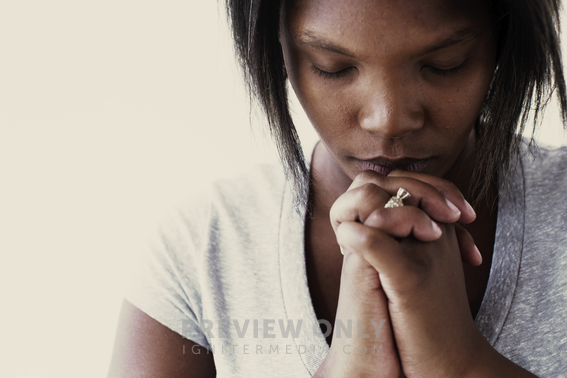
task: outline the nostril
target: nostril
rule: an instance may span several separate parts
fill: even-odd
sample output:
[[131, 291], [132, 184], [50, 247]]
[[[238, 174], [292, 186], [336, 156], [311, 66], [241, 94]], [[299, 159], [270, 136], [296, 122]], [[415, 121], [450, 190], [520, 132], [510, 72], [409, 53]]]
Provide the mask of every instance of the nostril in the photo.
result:
[[416, 112], [411, 112], [391, 107], [378, 107], [369, 112], [363, 114], [359, 122], [361, 128], [367, 131], [381, 136], [387, 138], [396, 138], [415, 131], [421, 129], [423, 122], [423, 118]]

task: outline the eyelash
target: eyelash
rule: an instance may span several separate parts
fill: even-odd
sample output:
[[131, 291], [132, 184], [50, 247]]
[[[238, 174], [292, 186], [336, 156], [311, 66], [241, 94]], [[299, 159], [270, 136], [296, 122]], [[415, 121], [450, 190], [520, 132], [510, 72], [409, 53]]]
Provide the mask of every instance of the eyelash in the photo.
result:
[[[340, 78], [346, 75], [353, 67], [349, 67], [335, 72], [331, 72], [325, 71], [314, 65], [312, 65], [312, 69], [315, 73], [324, 78], [329, 79], [335, 79]], [[452, 75], [457, 73], [465, 66], [466, 60], [464, 62], [455, 67], [448, 69], [442, 69], [432, 66], [424, 66], [426, 67], [435, 74], [442, 76], [447, 76]]]
[[446, 76], [455, 74], [462, 69], [467, 61], [465, 60], [464, 62], [455, 67], [448, 69], [442, 69], [432, 66], [425, 66], [431, 71], [435, 74], [443, 76]]
[[324, 78], [330, 79], [334, 79], [342, 77], [348, 73], [353, 67], [349, 67], [341, 70], [340, 71], [332, 72], [325, 71], [314, 65], [312, 65], [312, 69], [315, 73]]

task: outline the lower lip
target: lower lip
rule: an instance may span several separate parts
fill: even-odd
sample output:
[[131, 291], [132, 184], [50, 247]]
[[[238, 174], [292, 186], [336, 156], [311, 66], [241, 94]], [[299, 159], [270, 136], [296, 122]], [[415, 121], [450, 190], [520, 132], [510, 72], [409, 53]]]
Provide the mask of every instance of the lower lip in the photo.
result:
[[360, 165], [363, 170], [371, 170], [386, 176], [394, 170], [402, 170], [410, 172], [423, 172], [427, 166], [431, 159], [426, 159], [417, 161], [411, 164], [403, 165], [379, 165], [366, 161], [359, 161]]

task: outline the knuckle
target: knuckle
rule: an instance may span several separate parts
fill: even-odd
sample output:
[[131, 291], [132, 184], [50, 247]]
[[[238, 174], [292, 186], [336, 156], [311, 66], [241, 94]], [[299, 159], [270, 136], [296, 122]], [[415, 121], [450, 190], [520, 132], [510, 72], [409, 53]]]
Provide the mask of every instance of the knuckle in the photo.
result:
[[368, 216], [364, 223], [364, 224], [369, 226], [372, 227], [381, 227], [386, 224], [388, 223], [388, 221], [391, 217], [390, 218], [391, 213], [386, 210], [388, 209], [382, 208], [377, 208]]
[[416, 197], [421, 197], [430, 195], [432, 191], [438, 192], [438, 190], [428, 182], [417, 179], [416, 178], [404, 177], [398, 185], [409, 191], [410, 195]]
[[373, 230], [369, 228], [364, 228], [362, 232], [359, 233], [358, 238], [358, 243], [363, 253], [370, 250], [371, 249], [375, 246], [377, 245], [378, 238], [377, 237], [377, 230]]
[[337, 226], [338, 227], [340, 225], [340, 221], [336, 214], [334, 214], [332, 208], [329, 217], [330, 215], [330, 222], [332, 226], [336, 233]]
[[341, 196], [334, 202], [329, 211], [329, 216], [332, 222], [336, 220], [337, 218], [340, 204], [342, 196]]
[[358, 188], [358, 194], [359, 200], [363, 203], [368, 203], [380, 196], [382, 191], [378, 186], [373, 183], [367, 183]]
[[372, 181], [376, 179], [378, 179], [381, 177], [376, 172], [369, 170], [365, 170], [361, 172], [356, 176], [356, 180], [360, 181], [361, 182], [365, 182]]
[[453, 183], [447, 180], [443, 179], [441, 183], [437, 189], [444, 197], [446, 197], [450, 194], [454, 194], [459, 196], [462, 194], [461, 193], [457, 186]]
[[400, 230], [408, 234], [421, 235], [428, 232], [430, 227], [431, 222], [431, 218], [422, 210], [416, 207], [411, 206], [411, 207], [408, 206], [405, 210], [404, 219]]
[[329, 216], [332, 224], [337, 224], [341, 222], [341, 220], [345, 220], [347, 210], [353, 206], [347, 206], [352, 200], [352, 192], [347, 191], [340, 196], [332, 205], [329, 211]]
[[368, 171], [363, 171], [358, 174], [353, 181], [351, 188], [356, 188], [362, 186], [366, 184], [372, 184], [376, 185], [381, 186], [386, 177], [381, 175], [376, 172], [366, 170]]

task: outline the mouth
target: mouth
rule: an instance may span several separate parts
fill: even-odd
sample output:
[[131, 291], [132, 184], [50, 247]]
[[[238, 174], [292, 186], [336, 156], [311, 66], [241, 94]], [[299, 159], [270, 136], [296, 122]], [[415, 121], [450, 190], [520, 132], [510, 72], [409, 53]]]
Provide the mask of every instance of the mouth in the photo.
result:
[[386, 176], [393, 170], [402, 170], [412, 172], [423, 172], [432, 158], [423, 159], [407, 158], [398, 159], [394, 160], [385, 158], [374, 158], [376, 159], [362, 160], [357, 159], [358, 163], [362, 170], [371, 170]]

